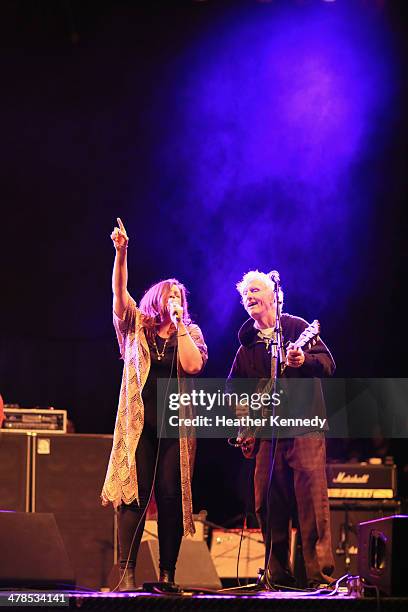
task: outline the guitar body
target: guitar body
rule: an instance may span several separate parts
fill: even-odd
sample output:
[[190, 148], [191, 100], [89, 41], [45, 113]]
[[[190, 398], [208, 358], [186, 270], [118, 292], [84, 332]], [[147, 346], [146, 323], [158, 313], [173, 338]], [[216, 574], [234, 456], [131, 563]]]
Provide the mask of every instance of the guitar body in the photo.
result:
[[241, 449], [243, 454], [246, 459], [254, 459], [259, 450], [260, 444], [260, 439], [256, 437], [256, 431], [253, 436], [251, 435], [244, 439], [241, 445]]

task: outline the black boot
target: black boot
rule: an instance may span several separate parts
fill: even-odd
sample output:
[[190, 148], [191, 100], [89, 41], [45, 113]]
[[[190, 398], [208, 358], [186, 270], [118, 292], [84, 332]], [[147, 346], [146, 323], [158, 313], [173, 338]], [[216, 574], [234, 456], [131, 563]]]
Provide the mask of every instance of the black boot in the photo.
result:
[[174, 582], [175, 572], [174, 570], [160, 569], [160, 573], [159, 580], [160, 584], [163, 585], [163, 590], [170, 592], [175, 592], [173, 593], [181, 592], [181, 587]]
[[129, 567], [125, 569], [120, 569], [120, 578], [119, 591], [133, 591], [137, 590], [134, 577], [134, 568]]
[[164, 569], [160, 569], [160, 574], [159, 581], [165, 583], [174, 583], [174, 579], [175, 573], [174, 571]]

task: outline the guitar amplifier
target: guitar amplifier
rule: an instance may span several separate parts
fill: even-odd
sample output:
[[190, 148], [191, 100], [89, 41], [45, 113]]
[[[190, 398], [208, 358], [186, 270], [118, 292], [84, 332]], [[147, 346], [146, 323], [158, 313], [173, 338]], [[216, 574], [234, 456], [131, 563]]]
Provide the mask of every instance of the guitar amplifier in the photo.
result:
[[65, 434], [67, 429], [67, 410], [57, 410], [53, 408], [34, 408], [4, 407], [4, 420], [1, 431], [12, 433], [42, 433]]
[[326, 469], [328, 488], [328, 496], [332, 499], [394, 499], [397, 493], [396, 472], [396, 466], [392, 464], [390, 465], [362, 463], [345, 463], [343, 464], [334, 463], [326, 465]]
[[220, 578], [235, 578], [237, 574], [237, 560], [239, 555], [239, 578], [257, 578], [259, 568], [264, 566], [265, 550], [265, 546], [263, 542], [261, 531], [258, 529], [244, 529], [241, 539], [241, 529], [231, 529], [227, 530], [215, 529], [212, 532], [211, 549], [210, 547], [211, 556], [218, 574]]

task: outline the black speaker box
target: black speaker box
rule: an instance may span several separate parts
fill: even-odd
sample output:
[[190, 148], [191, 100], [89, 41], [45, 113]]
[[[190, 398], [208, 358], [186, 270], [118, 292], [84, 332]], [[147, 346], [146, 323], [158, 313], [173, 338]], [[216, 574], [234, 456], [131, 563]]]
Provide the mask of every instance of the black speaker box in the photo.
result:
[[30, 486], [30, 461], [32, 436], [28, 434], [16, 433], [0, 433], [0, 510], [5, 510], [22, 512], [30, 510], [31, 495]]
[[400, 502], [392, 500], [330, 500], [330, 511], [332, 546], [335, 563], [335, 569], [332, 577], [338, 578], [348, 573], [354, 575], [358, 573], [357, 563], [359, 546], [358, 542], [359, 524], [362, 522], [380, 518], [397, 514], [400, 510]]
[[[219, 590], [222, 586], [211, 557], [207, 544], [202, 541], [193, 541], [183, 538], [176, 567], [175, 582], [185, 589], [204, 589]], [[135, 579], [136, 585], [141, 587], [146, 582], [157, 582], [159, 578], [159, 547], [158, 540], [144, 540], [140, 546], [135, 571]], [[118, 566], [114, 566], [110, 576], [109, 585], [111, 589], [115, 588], [119, 581], [119, 575]]]
[[57, 435], [38, 434], [33, 447], [33, 495], [32, 508], [37, 512], [53, 512], [68, 554], [73, 564], [78, 588], [99, 589], [108, 585], [108, 576], [114, 560], [114, 512], [112, 506], [102, 507], [100, 497], [112, 444], [112, 436], [75, 434]]
[[401, 596], [408, 595], [408, 585], [406, 573], [406, 556], [408, 548], [408, 515], [400, 515], [364, 522], [359, 525], [359, 538], [358, 573], [367, 584], [378, 587], [380, 593], [390, 596]]
[[51, 588], [60, 590], [72, 588], [75, 584], [74, 573], [57, 526], [54, 516], [50, 514], [17, 512], [0, 512], [0, 539], [2, 547], [2, 553], [0, 557], [0, 586], [12, 589], [21, 587], [30, 588]]

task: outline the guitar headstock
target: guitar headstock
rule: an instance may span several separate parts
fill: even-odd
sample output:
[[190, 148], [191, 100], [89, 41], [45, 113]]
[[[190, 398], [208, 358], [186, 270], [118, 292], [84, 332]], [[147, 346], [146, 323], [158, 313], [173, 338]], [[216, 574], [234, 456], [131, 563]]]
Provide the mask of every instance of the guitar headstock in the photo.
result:
[[297, 340], [293, 344], [293, 348], [304, 348], [311, 349], [319, 340], [320, 328], [320, 324], [318, 320], [314, 320], [301, 334]]

